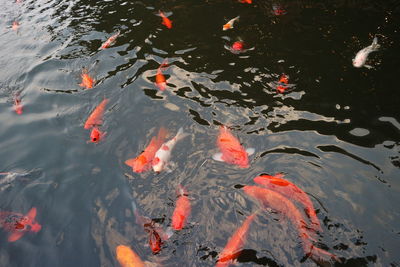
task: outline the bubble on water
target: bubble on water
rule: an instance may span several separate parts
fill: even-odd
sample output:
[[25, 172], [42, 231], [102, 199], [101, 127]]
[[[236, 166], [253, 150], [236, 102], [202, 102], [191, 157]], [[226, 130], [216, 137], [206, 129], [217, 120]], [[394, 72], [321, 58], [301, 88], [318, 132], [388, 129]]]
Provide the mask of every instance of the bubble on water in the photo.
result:
[[351, 134], [355, 136], [359, 136], [360, 137], [368, 135], [370, 133], [367, 129], [359, 128], [355, 128], [349, 132]]

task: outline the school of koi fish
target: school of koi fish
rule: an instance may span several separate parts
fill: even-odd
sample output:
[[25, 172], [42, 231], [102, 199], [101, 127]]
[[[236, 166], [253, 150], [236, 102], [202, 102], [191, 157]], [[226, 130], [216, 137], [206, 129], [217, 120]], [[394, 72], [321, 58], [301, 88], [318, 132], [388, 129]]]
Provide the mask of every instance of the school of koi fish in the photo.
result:
[[[243, 185], [241, 190], [259, 207], [257, 211], [248, 216], [239, 227], [235, 230], [218, 256], [216, 266], [229, 266], [240, 254], [246, 243], [246, 238], [251, 227], [260, 213], [267, 213], [271, 210], [277, 212], [295, 227], [306, 257], [321, 265], [329, 263], [342, 262], [339, 257], [317, 246], [316, 235], [322, 234], [323, 230], [313, 204], [307, 193], [293, 183], [280, 172], [273, 175], [261, 175], [254, 178], [255, 185]], [[151, 138], [142, 152], [125, 161], [126, 165], [130, 167], [134, 173], [171, 171], [171, 158], [174, 154], [175, 145], [189, 135], [180, 127], [175, 135], [165, 128], [160, 126], [157, 134]], [[176, 190], [176, 197], [175, 208], [171, 217], [171, 227], [165, 230], [150, 219], [140, 215], [137, 211], [136, 204], [132, 203], [137, 222], [149, 235], [148, 242], [150, 248], [154, 254], [159, 253], [174, 231], [179, 231], [185, 228], [191, 213], [191, 199], [188, 189], [180, 184]], [[255, 153], [255, 148], [245, 148], [239, 140], [231, 131], [228, 126], [221, 125], [216, 141], [218, 152], [211, 156], [213, 160], [237, 166], [237, 168], [251, 168], [249, 157]], [[42, 227], [35, 219], [37, 212], [37, 208], [33, 207], [24, 215], [19, 213], [7, 211], [0, 211], [0, 226], [9, 233], [8, 242], [14, 242], [22, 238], [24, 234], [29, 232], [36, 233], [40, 231]], [[83, 128], [90, 131], [88, 143], [100, 143], [108, 134], [101, 129], [104, 122], [104, 115], [107, 111], [110, 100], [104, 97], [87, 117]], [[128, 244], [120, 244], [115, 249], [116, 258], [122, 267], [137, 266], [147, 266], [138, 254], [130, 248]], [[362, 67], [373, 68], [366, 64], [369, 53], [379, 50], [378, 40], [376, 36], [370, 45], [357, 52], [352, 62], [354, 67], [358, 68]], [[168, 84], [164, 74], [165, 70], [170, 66], [166, 57], [156, 70], [155, 87], [162, 91], [168, 90]], [[85, 67], [80, 76], [81, 80], [79, 86], [86, 90], [90, 90], [96, 88], [96, 81]], [[289, 83], [289, 76], [283, 72], [276, 84], [276, 93], [281, 94], [287, 93], [294, 86]], [[252, 49], [241, 39], [224, 48], [235, 54], [240, 54]], [[104, 50], [114, 45], [123, 33], [119, 30], [112, 34], [98, 49]], [[13, 108], [16, 114], [21, 115], [25, 112], [19, 91], [13, 97]], [[168, 30], [173, 30], [173, 23], [164, 12], [158, 11], [156, 15], [160, 16], [162, 25]], [[240, 15], [228, 20], [222, 27], [223, 32], [232, 29], [240, 22]], [[273, 5], [273, 11], [276, 16], [281, 16], [287, 13], [280, 5]], [[11, 26], [12, 30], [17, 31], [21, 25], [15, 20]], [[244, 4], [252, 4], [252, 0], [235, 0]], [[12, 177], [12, 173], [0, 173], [0, 176]]]

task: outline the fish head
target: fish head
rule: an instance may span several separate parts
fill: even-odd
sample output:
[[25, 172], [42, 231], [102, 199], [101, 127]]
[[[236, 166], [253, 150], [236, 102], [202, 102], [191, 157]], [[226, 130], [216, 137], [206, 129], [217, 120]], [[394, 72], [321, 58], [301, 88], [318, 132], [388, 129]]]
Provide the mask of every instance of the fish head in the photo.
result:
[[90, 141], [94, 143], [95, 143], [99, 142], [101, 137], [101, 133], [99, 129], [96, 127], [94, 127], [91, 132], [90, 137]]
[[163, 169], [165, 164], [163, 160], [162, 161], [159, 157], [155, 157], [153, 160], [152, 165], [153, 169], [156, 173], [160, 173]]

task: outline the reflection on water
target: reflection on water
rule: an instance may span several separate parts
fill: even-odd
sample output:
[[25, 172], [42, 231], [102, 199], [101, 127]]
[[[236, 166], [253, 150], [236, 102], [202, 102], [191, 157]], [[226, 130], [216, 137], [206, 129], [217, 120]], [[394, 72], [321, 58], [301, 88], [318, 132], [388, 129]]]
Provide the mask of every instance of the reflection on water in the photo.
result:
[[[400, 11], [397, 1], [337, 1], [330, 3], [310, 1], [253, 1], [251, 5], [238, 1], [89, 1], [20, 0], [0, 2], [0, 62], [3, 67], [0, 73], [0, 210], [22, 213], [36, 207], [41, 230], [12, 243], [7, 242], [7, 231], [0, 231], [0, 262], [5, 266], [117, 266], [115, 248], [119, 245], [130, 246], [149, 266], [213, 266], [230, 236], [259, 206], [242, 192], [241, 185], [253, 185], [252, 179], [261, 174], [285, 173], [286, 177], [310, 196], [323, 229], [315, 239], [315, 245], [340, 257], [344, 265], [398, 265], [400, 260], [396, 253], [399, 246], [399, 175], [400, 167], [398, 95], [397, 85]], [[241, 265], [284, 266], [315, 265], [305, 254], [294, 226], [274, 210], [260, 213], [252, 224], [245, 244], [237, 260]], [[163, 126], [173, 135], [181, 127], [190, 134], [171, 151], [171, 172], [152, 172], [134, 173], [124, 162], [140, 154]], [[149, 235], [138, 218], [145, 217], [167, 232], [176, 203], [176, 189], [179, 184], [187, 188], [192, 210], [186, 226], [164, 242], [159, 253], [153, 254], [148, 244]], [[212, 155], [218, 152], [216, 141], [219, 125], [227, 125], [244, 146], [256, 148], [248, 169], [212, 160]], [[110, 99], [100, 130], [108, 133], [97, 143], [87, 143], [89, 133], [83, 127], [88, 116], [103, 98]], [[357, 52], [371, 43], [376, 35], [382, 48], [368, 56], [368, 63], [373, 69], [352, 67], [352, 60]], [[83, 69], [95, 80], [93, 86], [81, 86]], [[121, 35], [106, 49], [99, 49], [107, 39], [119, 31]], [[239, 15], [233, 29], [222, 31], [222, 24]], [[173, 22], [171, 30], [162, 24], [159, 9]], [[157, 77], [160, 71], [165, 78], [165, 91], [158, 90]], [[24, 109], [19, 116], [15, 110], [15, 95]], [[168, 67], [159, 69], [162, 62], [168, 62]]]

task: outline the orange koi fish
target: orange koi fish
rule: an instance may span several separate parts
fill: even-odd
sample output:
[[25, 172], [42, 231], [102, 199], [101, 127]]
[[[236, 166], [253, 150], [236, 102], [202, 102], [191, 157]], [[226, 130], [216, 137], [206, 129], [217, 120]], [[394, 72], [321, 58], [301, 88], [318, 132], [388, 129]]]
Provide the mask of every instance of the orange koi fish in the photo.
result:
[[97, 143], [101, 141], [104, 137], [106, 133], [104, 133], [96, 126], [95, 125], [92, 129], [90, 136], [90, 140], [88, 140], [94, 143]]
[[166, 17], [164, 13], [160, 11], [159, 10], [159, 15], [161, 16], [163, 21], [162, 24], [166, 26], [169, 29], [173, 28], [172, 27], [172, 21]]
[[167, 135], [167, 131], [165, 128], [161, 127], [159, 131], [158, 136], [152, 138], [149, 144], [145, 149], [138, 157], [131, 159], [125, 160], [125, 164], [131, 167], [132, 167], [133, 172], [141, 173], [150, 169], [152, 165], [152, 162], [154, 158], [156, 153], [163, 143]]
[[85, 88], [88, 89], [92, 89], [95, 83], [94, 79], [89, 75], [87, 69], [83, 69], [81, 76], [82, 80], [81, 84], [79, 84], [80, 86]]
[[288, 85], [289, 77], [287, 75], [283, 74], [282, 75], [279, 80], [278, 83], [277, 87], [277, 91], [280, 93], [284, 93], [289, 87]]
[[166, 82], [165, 76], [163, 75], [162, 70], [166, 68], [168, 66], [167, 61], [167, 59], [165, 59], [162, 64], [161, 63], [158, 69], [157, 68], [156, 80], [156, 84], [158, 88], [162, 91], [164, 91], [165, 90], [167, 85]]
[[244, 3], [251, 4], [252, 2], [252, 0], [239, 0], [240, 3]]
[[89, 129], [93, 127], [101, 125], [103, 122], [103, 115], [105, 111], [105, 108], [107, 104], [109, 101], [109, 99], [104, 99], [95, 109], [90, 115], [86, 121], [84, 127], [84, 129]]
[[170, 236], [168, 233], [164, 232], [162, 228], [155, 223], [154, 221], [150, 220], [150, 222], [144, 224], [145, 231], [149, 233], [149, 245], [153, 253], [156, 254], [161, 251], [161, 246], [163, 245], [164, 241], [168, 240]]
[[254, 148], [249, 148], [245, 150], [237, 138], [233, 136], [226, 126], [221, 126], [220, 129], [219, 135], [217, 139], [217, 145], [221, 152], [213, 155], [213, 159], [217, 161], [223, 161], [227, 163], [237, 165], [242, 168], [248, 168], [249, 164], [248, 155], [252, 155], [255, 151]]
[[177, 200], [175, 209], [172, 216], [172, 226], [174, 230], [182, 230], [186, 223], [186, 221], [191, 211], [191, 207], [190, 202], [185, 189], [181, 186], [179, 186], [178, 189], [179, 194]]
[[147, 266], [145, 264], [140, 258], [130, 247], [122, 245], [118, 245], [116, 248], [116, 254], [117, 260], [121, 266], [122, 267], [143, 267]]
[[10, 242], [14, 242], [18, 240], [27, 232], [39, 232], [41, 229], [41, 224], [37, 223], [35, 219], [37, 212], [36, 208], [34, 207], [25, 215], [21, 214], [12, 212], [0, 212], [0, 227], [3, 227], [3, 229], [11, 233], [7, 240]]
[[23, 106], [21, 102], [21, 98], [19, 93], [16, 93], [14, 96], [14, 111], [19, 115], [21, 115], [23, 112]]
[[12, 23], [12, 29], [15, 31], [17, 31], [20, 25], [19, 22], [15, 21]]
[[109, 47], [114, 44], [116, 40], [120, 34], [120, 33], [119, 29], [115, 34], [108, 38], [106, 42], [103, 43], [99, 49], [100, 50], [105, 49]]
[[240, 16], [238, 16], [228, 21], [227, 23], [223, 25], [223, 30], [225, 31], [229, 29], [232, 29], [233, 27], [234, 22], [239, 20]]
[[255, 213], [251, 215], [247, 217], [247, 218], [243, 223], [234, 233], [227, 243], [225, 247], [220, 254], [217, 262], [216, 267], [225, 267], [229, 266], [230, 262], [235, 259], [239, 256], [245, 242], [249, 228], [256, 215], [256, 213]]
[[309, 234], [312, 234], [307, 230], [307, 225], [303, 216], [302, 215], [291, 201], [282, 195], [274, 191], [265, 188], [261, 188], [256, 186], [244, 186], [243, 189], [246, 194], [255, 199], [265, 208], [271, 208], [279, 212], [289, 219], [296, 228], [302, 241], [303, 249], [306, 255], [316, 262], [328, 262], [332, 259], [339, 262], [341, 261], [337, 256], [314, 246], [311, 241], [312, 239]]
[[313, 225], [318, 231], [322, 231], [321, 225], [317, 216], [313, 205], [310, 199], [306, 193], [294, 184], [282, 178], [285, 176], [282, 174], [275, 174], [275, 176], [265, 175], [258, 176], [253, 179], [255, 183], [265, 186], [267, 188], [275, 191], [290, 199], [292, 199], [302, 204], [305, 208], [305, 212], [310, 218]]

